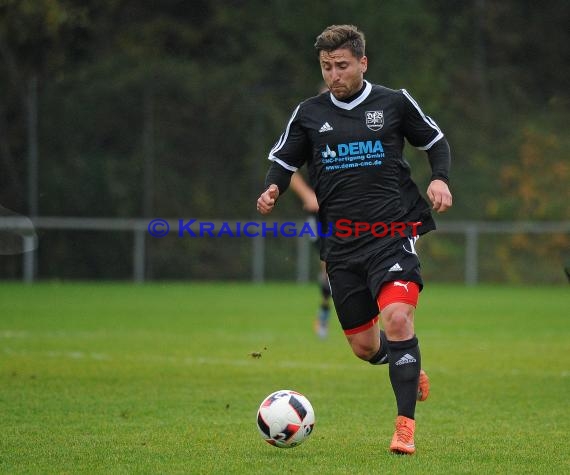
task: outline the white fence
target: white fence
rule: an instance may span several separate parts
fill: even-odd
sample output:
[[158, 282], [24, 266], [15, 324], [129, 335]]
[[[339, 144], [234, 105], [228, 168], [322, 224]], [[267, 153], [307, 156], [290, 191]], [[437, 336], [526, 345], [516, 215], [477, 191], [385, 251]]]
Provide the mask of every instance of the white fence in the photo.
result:
[[[37, 232], [43, 231], [56, 230], [118, 232], [132, 233], [134, 237], [132, 249], [132, 277], [135, 282], [145, 281], [146, 251], [146, 240], [153, 238], [149, 233], [149, 219], [93, 218], [39, 217], [32, 219], [21, 217], [0, 217], [0, 233], [9, 233], [20, 236], [22, 240], [22, 280], [28, 283], [36, 281], [37, 254]], [[559, 233], [564, 234], [570, 233], [570, 221], [547, 222], [514, 221], [510, 222], [455, 221], [438, 223], [438, 233], [462, 235], [464, 240], [464, 282], [468, 285], [475, 285], [479, 280], [479, 242], [482, 235], [491, 234], [531, 234], [535, 235]], [[251, 280], [255, 282], [265, 281], [266, 267], [266, 246], [264, 237], [254, 237], [249, 239], [252, 248], [250, 265], [251, 269]], [[310, 281], [311, 250], [309, 237], [297, 238], [296, 277], [299, 282]], [[217, 230], [224, 224], [235, 232], [238, 225], [249, 220], [237, 221], [210, 220]], [[165, 220], [169, 222], [179, 222], [177, 218]], [[302, 222], [296, 221], [296, 225], [302, 227]], [[0, 247], [0, 255], [5, 254]]]

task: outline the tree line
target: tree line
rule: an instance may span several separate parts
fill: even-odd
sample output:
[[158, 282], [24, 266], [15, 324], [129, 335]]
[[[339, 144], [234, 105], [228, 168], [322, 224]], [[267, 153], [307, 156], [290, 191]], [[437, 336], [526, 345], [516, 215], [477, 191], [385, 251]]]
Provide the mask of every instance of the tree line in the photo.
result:
[[[453, 212], [441, 219], [524, 220], [569, 220], [570, 142], [567, 132], [570, 49], [567, 32], [570, 8], [565, 0], [552, 0], [543, 4], [526, 0], [407, 1], [337, 0], [310, 2], [275, 0], [170, 0], [158, 2], [135, 0], [1, 0], [0, 7], [0, 205], [21, 214], [46, 216], [125, 217], [175, 216], [231, 219], [254, 216], [254, 204], [267, 167], [266, 155], [299, 100], [315, 94], [322, 80], [312, 44], [324, 27], [334, 23], [355, 23], [367, 34], [368, 80], [394, 88], [407, 88], [444, 130], [453, 149], [451, 183], [455, 200]], [[408, 147], [406, 153], [418, 181], [425, 189], [430, 170], [423, 155]], [[303, 216], [297, 200], [288, 198], [280, 205], [276, 217]], [[71, 252], [74, 246], [56, 245], [43, 253], [46, 263], [58, 252]], [[567, 236], [547, 244], [558, 250], [569, 247]], [[527, 252], [533, 245], [519, 241], [515, 244]], [[508, 261], [512, 242], [503, 251]]]

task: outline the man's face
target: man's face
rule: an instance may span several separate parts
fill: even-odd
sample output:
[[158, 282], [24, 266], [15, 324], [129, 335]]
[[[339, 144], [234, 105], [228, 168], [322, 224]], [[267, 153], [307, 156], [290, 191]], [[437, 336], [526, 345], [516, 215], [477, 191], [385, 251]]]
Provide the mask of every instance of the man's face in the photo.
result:
[[330, 52], [324, 51], [320, 51], [319, 58], [323, 78], [327, 86], [336, 99], [342, 100], [358, 92], [362, 86], [363, 80], [363, 76], [367, 69], [367, 57], [365, 56], [358, 60], [349, 49], [338, 49]]

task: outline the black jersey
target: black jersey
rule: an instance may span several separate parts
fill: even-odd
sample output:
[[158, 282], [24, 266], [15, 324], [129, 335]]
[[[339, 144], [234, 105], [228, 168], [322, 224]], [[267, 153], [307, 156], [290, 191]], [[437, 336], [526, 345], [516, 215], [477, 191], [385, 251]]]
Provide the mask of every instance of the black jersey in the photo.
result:
[[[404, 139], [417, 148], [427, 150], [443, 137], [443, 133], [432, 119], [424, 114], [417, 103], [406, 90], [393, 90], [365, 81], [362, 92], [350, 102], [340, 102], [329, 92], [308, 99], [297, 106], [288, 123], [286, 129], [270, 152], [269, 159], [278, 163], [289, 171], [295, 171], [303, 165], [307, 164], [310, 183], [315, 191], [319, 205], [320, 232], [327, 236], [322, 240], [321, 257], [324, 261], [343, 259], [355, 253], [361, 254], [384, 248], [393, 238], [402, 239], [390, 231], [380, 238], [378, 232], [356, 232], [357, 223], [382, 223], [390, 229], [391, 223], [417, 223], [404, 228], [405, 235], [422, 234], [435, 228], [428, 203], [423, 199], [410, 175], [410, 168], [403, 156]], [[376, 226], [376, 231], [386, 229]]]

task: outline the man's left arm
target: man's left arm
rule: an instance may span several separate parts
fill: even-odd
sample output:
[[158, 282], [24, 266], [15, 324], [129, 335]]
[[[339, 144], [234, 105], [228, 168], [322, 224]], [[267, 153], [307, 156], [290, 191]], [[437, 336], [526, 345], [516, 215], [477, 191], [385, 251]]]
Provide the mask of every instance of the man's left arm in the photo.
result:
[[452, 206], [452, 198], [449, 188], [449, 174], [451, 158], [449, 145], [443, 133], [434, 121], [422, 111], [419, 105], [413, 98], [407, 90], [401, 89], [404, 135], [410, 144], [419, 149], [427, 152], [432, 171], [430, 183], [427, 193], [434, 210], [441, 213]]
[[430, 183], [427, 190], [427, 195], [431, 202], [434, 210], [440, 213], [444, 212], [452, 206], [452, 196], [449, 187], [449, 173], [451, 160], [450, 147], [445, 137], [442, 137], [427, 150], [428, 157], [432, 171]]

